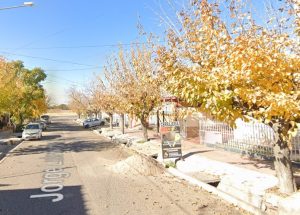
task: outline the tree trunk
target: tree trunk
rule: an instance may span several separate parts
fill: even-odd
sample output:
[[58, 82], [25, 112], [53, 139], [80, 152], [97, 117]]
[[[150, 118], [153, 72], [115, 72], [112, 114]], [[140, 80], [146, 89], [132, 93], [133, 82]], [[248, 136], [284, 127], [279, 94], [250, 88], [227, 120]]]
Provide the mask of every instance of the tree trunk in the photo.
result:
[[11, 114], [9, 112], [8, 119], [8, 123], [10, 126], [11, 122]]
[[148, 124], [147, 120], [142, 118], [141, 121], [143, 132], [143, 136], [145, 141], [148, 141]]
[[124, 114], [121, 114], [120, 119], [121, 127], [120, 125], [121, 129], [123, 135], [125, 133], [124, 124], [125, 124], [124, 119]]
[[174, 121], [178, 121], [178, 109], [176, 106], [174, 109]]
[[159, 114], [159, 110], [157, 110], [157, 133], [161, 132], [160, 131], [160, 121]]
[[113, 129], [113, 114], [109, 114], [110, 124], [110, 128]]
[[148, 141], [148, 133], [147, 126], [143, 125], [143, 132], [144, 140], [147, 141]]
[[289, 194], [294, 192], [297, 190], [295, 180], [293, 175], [292, 166], [290, 158], [290, 151], [286, 143], [284, 143], [279, 139], [277, 143], [274, 147], [274, 154], [275, 158], [274, 163], [275, 168], [277, 177], [279, 181], [279, 187], [281, 192], [284, 193]]
[[133, 121], [132, 117], [129, 117], [129, 127], [132, 128], [133, 128]]
[[20, 112], [19, 117], [19, 119], [20, 123], [19, 121], [20, 125], [23, 125], [24, 119], [23, 120], [23, 116]]

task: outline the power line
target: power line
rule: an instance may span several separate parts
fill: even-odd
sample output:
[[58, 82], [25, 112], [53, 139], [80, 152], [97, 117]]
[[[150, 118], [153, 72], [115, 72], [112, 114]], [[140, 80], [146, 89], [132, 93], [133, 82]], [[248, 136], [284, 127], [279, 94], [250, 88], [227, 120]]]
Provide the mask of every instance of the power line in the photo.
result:
[[[151, 44], [151, 42], [138, 42], [136, 43], [128, 43], [110, 44], [92, 45], [73, 46], [62, 46], [44, 47], [37, 47], [27, 48], [25, 49], [31, 50], [48, 49], [70, 49], [87, 48], [93, 48], [110, 47], [120, 47], [125, 46], [136, 45]], [[11, 49], [9, 48], [4, 48], [7, 49]]]
[[[51, 74], [45, 74], [48, 76], [53, 76], [51, 77], [58, 79], [56, 80], [61, 80], [59, 81], [63, 80], [73, 83], [83, 85], [83, 83], [78, 82], [68, 79], [65, 78], [57, 75]], [[45, 80], [48, 81], [54, 81], [52, 80]]]
[[[78, 68], [62, 69], [48, 69], [42, 68], [42, 70], [49, 72], [53, 72], [68, 71], [78, 71], [91, 70], [104, 68], [106, 66], [94, 66], [94, 67]], [[15, 59], [7, 57], [5, 58], [8, 59], [12, 61]], [[33, 69], [33, 68], [34, 67], [30, 68]]]
[[62, 63], [71, 64], [83, 66], [97, 67], [94, 65], [92, 65], [80, 63], [69, 61], [64, 60], [60, 60], [48, 58], [33, 56], [20, 54], [7, 52], [3, 51], [1, 51], [1, 53], [10, 55], [19, 56], [35, 59], [38, 59], [50, 61]]
[[[51, 80], [47, 80], [41, 83], [42, 84], [60, 84], [60, 82], [58, 81]], [[84, 84], [77, 83], [71, 82], [72, 85], [74, 85], [82, 87]], [[62, 81], [64, 82], [68, 80], [63, 81], [63, 80], [60, 81]]]
[[104, 66], [101, 66], [97, 67], [93, 67], [83, 68], [77, 69], [79, 68], [67, 69], [44, 69], [42, 70], [49, 71], [76, 71], [91, 70], [101, 68], [105, 67]]
[[25, 48], [32, 45], [33, 44], [38, 42], [49, 38], [56, 35], [61, 33], [65, 31], [65, 27], [64, 29], [55, 32], [39, 38], [40, 39], [34, 40], [23, 45], [17, 48], [12, 48], [14, 51], [22, 49], [27, 49], [29, 48]]
[[[51, 71], [67, 71], [84, 70], [95, 69], [99, 68], [103, 68], [105, 66], [100, 66], [98, 67], [91, 67], [79, 69], [43, 69], [43, 70], [48, 72]], [[47, 76], [51, 76], [55, 78], [60, 80], [64, 80], [70, 82], [79, 86], [81, 86], [84, 84], [79, 82], [78, 82], [67, 79], [61, 76], [56, 75], [48, 73], [46, 73]], [[46, 80], [42, 83], [59, 83], [59, 82], [51, 80]]]
[[[120, 47], [124, 46], [135, 45], [147, 44], [151, 44], [151, 42], [141, 42], [131, 43], [107, 44], [97, 45], [77, 46], [62, 46], [52, 47], [28, 48], [24, 48], [28, 45], [30, 45], [35, 42], [33, 42], [13, 50], [22, 49], [29, 49], [27, 50], [34, 49], [69, 49], [86, 48], [90, 48], [109, 47], [115, 47], [120, 46]], [[103, 68], [103, 66], [98, 66], [86, 64], [79, 63], [71, 61], [64, 60], [60, 60], [42, 57], [33, 56], [15, 53], [4, 51], [0, 51], [2, 53], [8, 55], [20, 56], [29, 58], [38, 59], [56, 62], [71, 64], [83, 66], [92, 66], [94, 69], [99, 68]], [[68, 70], [47, 70], [50, 71], [72, 71], [72, 69]], [[53, 34], [54, 35], [62, 32], [64, 31], [59, 31]], [[76, 70], [89, 70], [87, 69], [73, 69]], [[7, 49], [13, 49], [11, 48], [4, 48]]]
[[82, 83], [78, 82], [68, 79], [65, 78], [57, 75], [47, 73], [46, 75], [49, 76], [51, 76], [60, 80], [64, 80], [69, 82], [82, 85]]

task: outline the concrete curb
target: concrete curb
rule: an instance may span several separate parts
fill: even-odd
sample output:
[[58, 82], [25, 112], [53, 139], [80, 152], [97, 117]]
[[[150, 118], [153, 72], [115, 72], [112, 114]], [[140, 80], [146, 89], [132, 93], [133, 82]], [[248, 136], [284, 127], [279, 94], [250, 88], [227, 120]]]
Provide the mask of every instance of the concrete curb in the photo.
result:
[[224, 192], [219, 190], [216, 188], [210, 185], [200, 181], [177, 170], [177, 169], [171, 167], [166, 170], [171, 174], [177, 177], [185, 180], [191, 184], [198, 186], [205, 190], [218, 196], [228, 202], [243, 209], [256, 215], [263, 215], [267, 213], [265, 213], [259, 209], [251, 205], [244, 201], [231, 196]]
[[16, 143], [15, 147], [14, 147], [10, 149], [6, 152], [2, 154], [1, 153], [0, 160], [0, 164], [4, 162], [9, 156], [10, 158], [11, 153], [15, 151], [15, 150], [19, 148], [24, 141], [23, 138], [21, 141], [20, 139], [18, 143]]
[[[242, 200], [232, 196], [222, 191], [217, 189], [217, 188], [192, 177], [187, 175], [176, 169], [171, 167], [172, 168], [165, 168], [167, 173], [180, 179], [184, 179], [185, 180], [189, 183], [197, 186], [213, 194], [218, 196], [222, 199], [228, 202], [245, 210], [256, 215], [262, 215], [266, 214], [266, 213], [259, 209]], [[128, 149], [140, 155], [146, 156], [149, 157], [149, 156], [142, 154], [144, 153], [139, 152], [132, 148], [128, 147], [125, 147]], [[93, 130], [94, 133], [100, 136], [105, 137], [104, 135], [100, 134], [97, 130]], [[164, 166], [163, 162], [155, 159], [151, 158], [161, 165]]]

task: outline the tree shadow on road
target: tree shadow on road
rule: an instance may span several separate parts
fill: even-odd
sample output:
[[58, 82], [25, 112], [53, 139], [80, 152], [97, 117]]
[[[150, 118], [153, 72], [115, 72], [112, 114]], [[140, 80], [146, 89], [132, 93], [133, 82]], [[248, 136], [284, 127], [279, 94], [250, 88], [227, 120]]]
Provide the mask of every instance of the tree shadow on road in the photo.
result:
[[49, 140], [57, 139], [61, 137], [61, 135], [46, 135], [42, 137], [42, 140], [48, 141]]
[[49, 143], [46, 145], [36, 145], [38, 146], [32, 145], [27, 147], [21, 148], [19, 148], [11, 153], [11, 156], [27, 155], [36, 154], [49, 153], [53, 151], [60, 153], [69, 152], [73, 152], [94, 151], [102, 151], [118, 147], [119, 145], [113, 143], [108, 141], [104, 142], [99, 142], [99, 140], [97, 141], [75, 141], [71, 143], [53, 142]]
[[60, 201], [56, 202], [52, 202], [53, 198], [49, 197], [37, 198], [30, 198], [31, 195], [36, 195], [45, 194], [39, 189], [31, 189], [9, 190], [0, 190], [0, 214], [7, 215], [19, 214], [26, 215], [42, 215], [65, 214], [80, 215], [84, 215], [89, 214], [83, 197], [84, 195], [81, 186], [67, 186], [62, 189], [59, 193], [63, 194], [64, 198]]
[[46, 131], [47, 133], [51, 132], [67, 130], [70, 131], [81, 131], [85, 129], [81, 126], [74, 124], [70, 124], [55, 122], [57, 123], [53, 123], [49, 125], [48, 126], [48, 127]]

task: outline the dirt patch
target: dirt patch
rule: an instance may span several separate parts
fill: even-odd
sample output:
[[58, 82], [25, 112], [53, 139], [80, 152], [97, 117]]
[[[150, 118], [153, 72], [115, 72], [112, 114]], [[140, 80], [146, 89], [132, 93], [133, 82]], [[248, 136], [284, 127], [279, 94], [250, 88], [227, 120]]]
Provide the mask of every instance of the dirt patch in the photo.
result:
[[148, 176], [152, 175], [156, 175], [160, 174], [164, 172], [164, 168], [153, 159], [139, 154], [134, 154], [126, 159], [119, 162], [110, 167], [111, 170], [116, 173], [127, 174], [132, 174]]

